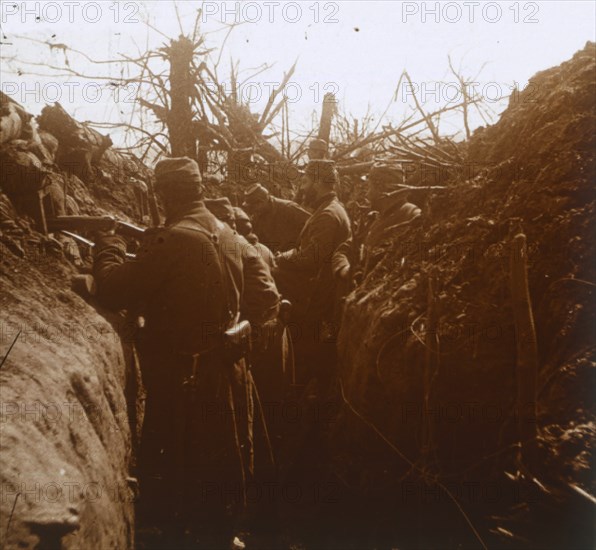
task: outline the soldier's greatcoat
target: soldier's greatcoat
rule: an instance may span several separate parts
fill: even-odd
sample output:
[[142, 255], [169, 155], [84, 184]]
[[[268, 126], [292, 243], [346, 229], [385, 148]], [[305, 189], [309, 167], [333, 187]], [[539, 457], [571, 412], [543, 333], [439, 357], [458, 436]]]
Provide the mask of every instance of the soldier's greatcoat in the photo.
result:
[[296, 203], [292, 201], [286, 200], [273, 196], [269, 196], [267, 205], [264, 211], [252, 218], [253, 229], [260, 241], [262, 243], [273, 252], [284, 252], [296, 247], [302, 230], [306, 222], [311, 215]]
[[[135, 261], [125, 261], [125, 243], [117, 236], [104, 236], [96, 244], [94, 271], [98, 287], [98, 298], [108, 307], [132, 311], [143, 316], [145, 325], [138, 339], [143, 379], [148, 391], [140, 455], [141, 495], [151, 494], [151, 480], [164, 489], [155, 497], [163, 499], [161, 510], [180, 507], [176, 501], [185, 488], [193, 487], [192, 494], [211, 513], [216, 514], [229, 507], [220, 485], [205, 494], [206, 484], [228, 483], [231, 488], [225, 494], [242, 503], [246, 478], [250, 475], [252, 460], [252, 402], [248, 389], [246, 365], [243, 360], [232, 361], [222, 352], [221, 334], [241, 317], [257, 325], [276, 317], [279, 296], [268, 268], [245, 240], [211, 214], [201, 201], [196, 201], [167, 221], [164, 229], [149, 230]], [[196, 375], [192, 397], [185, 396], [183, 383], [194, 370]], [[181, 472], [186, 473], [188, 479], [179, 479]], [[193, 507], [187, 500], [183, 505]]]
[[350, 266], [353, 272], [357, 269], [361, 270], [363, 276], [370, 272], [382, 257], [383, 253], [380, 249], [381, 245], [389, 239], [397, 236], [409, 222], [420, 216], [421, 212], [420, 208], [406, 200], [404, 191], [400, 190], [388, 195], [384, 200], [376, 219], [370, 226], [362, 242], [362, 251], [355, 250], [356, 244], [350, 239], [340, 245], [335, 252], [332, 260], [334, 273], [338, 272], [344, 267]]
[[331, 268], [331, 258], [337, 246], [351, 236], [350, 220], [343, 206], [339, 201], [335, 193], [331, 192], [320, 198], [314, 212], [305, 225], [299, 237], [297, 247], [282, 254], [277, 259], [278, 268], [274, 272], [280, 291], [298, 306], [306, 306], [310, 315], [321, 317], [330, 314], [333, 307], [333, 280]]

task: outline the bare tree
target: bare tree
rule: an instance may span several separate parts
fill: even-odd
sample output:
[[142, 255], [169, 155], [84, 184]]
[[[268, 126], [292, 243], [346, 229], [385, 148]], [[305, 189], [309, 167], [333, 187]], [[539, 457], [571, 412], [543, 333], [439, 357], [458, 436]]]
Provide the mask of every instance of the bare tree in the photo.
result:
[[[273, 91], [262, 113], [252, 113], [249, 101], [242, 101], [237, 95], [238, 75], [238, 64], [231, 63], [230, 73], [231, 91], [225, 89], [218, 77], [218, 71], [225, 42], [236, 25], [226, 25], [227, 32], [223, 41], [219, 46], [219, 57], [213, 61], [209, 54], [217, 49], [207, 47], [205, 37], [200, 31], [201, 10], [198, 9], [192, 32], [185, 34], [179, 17], [181, 35], [176, 38], [168, 37], [148, 22], [145, 23], [168, 40], [159, 49], [140, 52], [134, 57], [121, 52], [116, 59], [96, 60], [85, 53], [66, 44], [56, 44], [20, 36], [64, 53], [64, 64], [60, 66], [18, 59], [18, 63], [31, 75], [87, 79], [102, 82], [116, 91], [123, 90], [132, 85], [137, 86], [136, 99], [127, 121], [114, 122], [86, 121], [91, 127], [124, 129], [133, 140], [129, 148], [136, 151], [143, 160], [166, 154], [177, 156], [186, 155], [196, 159], [205, 171], [208, 163], [208, 154], [230, 153], [238, 149], [250, 148], [270, 162], [281, 160], [283, 156], [268, 140], [277, 133], [265, 135], [265, 131], [280, 113], [286, 102], [284, 89], [295, 70], [295, 63], [285, 75], [280, 85]], [[120, 78], [75, 69], [77, 59], [84, 61], [89, 65], [99, 67], [111, 66], [119, 74]], [[269, 68], [266, 63], [254, 70], [250, 78]], [[44, 67], [44, 73], [35, 73], [35, 67]], [[152, 118], [148, 121], [146, 114], [151, 114]], [[16, 58], [3, 58], [10, 61]]]

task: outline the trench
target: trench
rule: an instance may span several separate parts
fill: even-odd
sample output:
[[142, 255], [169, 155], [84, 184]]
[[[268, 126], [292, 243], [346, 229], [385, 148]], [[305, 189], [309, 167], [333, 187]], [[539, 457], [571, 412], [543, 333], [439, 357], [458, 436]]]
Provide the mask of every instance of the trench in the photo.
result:
[[[594, 176], [594, 44], [588, 44], [570, 60], [533, 78], [542, 100], [512, 102], [496, 125], [479, 129], [464, 147], [469, 160], [484, 166], [479, 174], [453, 183], [442, 194], [419, 199], [426, 218], [388, 243], [377, 266], [346, 299], [342, 325], [330, 356], [337, 352], [336, 377], [323, 396], [308, 400], [297, 393], [281, 401], [280, 474], [256, 478], [251, 513], [237, 531], [255, 548], [533, 548], [592, 547], [594, 418], [593, 293]], [[3, 182], [0, 223], [2, 312], [0, 342], [5, 357], [0, 372], [1, 517], [0, 544], [6, 548], [120, 548], [165, 546], [150, 525], [135, 525], [136, 485], [134, 474], [142, 410], [138, 365], [129, 335], [130, 321], [109, 314], [71, 288], [71, 278], [86, 269], [84, 253], [72, 242], [45, 235], [35, 223], [36, 207], [19, 190], [32, 182], [16, 171], [14, 180]], [[138, 220], [137, 193], [124, 183], [140, 170], [108, 149], [96, 166], [85, 165], [78, 174], [54, 171], [46, 198], [59, 213], [112, 214]], [[521, 227], [528, 243], [527, 267], [539, 362], [535, 423], [538, 435], [529, 460], [519, 461], [518, 418], [526, 412], [516, 406], [519, 330], [516, 325], [510, 285], [511, 226]], [[19, 157], [14, 142], [2, 147], [3, 160]]]

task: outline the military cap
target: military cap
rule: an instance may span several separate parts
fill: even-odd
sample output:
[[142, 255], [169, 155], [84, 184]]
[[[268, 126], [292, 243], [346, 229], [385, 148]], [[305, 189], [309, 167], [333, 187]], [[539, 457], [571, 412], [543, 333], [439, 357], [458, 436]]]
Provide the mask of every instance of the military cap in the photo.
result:
[[269, 198], [270, 194], [268, 190], [262, 185], [258, 183], [256, 183], [247, 188], [245, 192], [244, 197], [245, 202], [253, 203], [263, 201]]
[[162, 190], [167, 187], [179, 189], [190, 188], [199, 188], [202, 180], [198, 164], [192, 159], [188, 157], [164, 158], [155, 165], [156, 190]]
[[315, 151], [323, 153], [326, 153], [328, 149], [328, 145], [326, 141], [322, 139], [317, 138], [312, 140], [309, 143], [309, 150], [311, 151]]
[[250, 148], [234, 149], [230, 155], [233, 160], [239, 162], [254, 162], [254, 151], [252, 147], [248, 147]]
[[252, 225], [251, 220], [247, 213], [242, 209], [238, 207], [233, 207], [235, 218], [235, 223], [238, 233], [245, 237], [251, 242], [248, 238], [252, 231]]
[[241, 208], [239, 207], [233, 207], [234, 215], [236, 221], [239, 221], [250, 222], [250, 218], [246, 212]]
[[214, 216], [222, 221], [228, 222], [234, 221], [235, 217], [234, 209], [230, 201], [227, 197], [219, 197], [221, 198], [210, 199], [206, 199], [204, 202], [206, 207], [211, 211]]
[[330, 187], [338, 183], [339, 178], [334, 161], [330, 160], [316, 159], [318, 160], [310, 160], [306, 167], [305, 175], [314, 181], [320, 182]]
[[391, 192], [399, 189], [399, 185], [403, 183], [403, 178], [404, 174], [402, 169], [397, 166], [385, 164], [375, 164], [372, 167], [368, 175], [367, 180], [370, 186], [385, 192]]

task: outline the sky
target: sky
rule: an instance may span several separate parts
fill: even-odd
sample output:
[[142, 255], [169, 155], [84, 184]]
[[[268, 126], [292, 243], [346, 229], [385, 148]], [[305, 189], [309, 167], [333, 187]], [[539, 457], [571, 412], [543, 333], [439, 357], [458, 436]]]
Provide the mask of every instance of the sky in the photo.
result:
[[[75, 77], [56, 77], [48, 67], [31, 65], [26, 62], [64, 66], [64, 51], [30, 39], [75, 47], [97, 60], [115, 58], [120, 52], [130, 55], [158, 46], [180, 34], [180, 23], [185, 33], [190, 33], [199, 7], [203, 8], [200, 26], [208, 46], [218, 48], [211, 55], [214, 60], [221, 54], [219, 77], [228, 86], [230, 59], [238, 61], [245, 77], [265, 62], [273, 66], [269, 70], [250, 79], [238, 92], [253, 103], [253, 110], [260, 111], [272, 88], [297, 59], [296, 71], [287, 92], [290, 103], [290, 121], [293, 131], [309, 128], [326, 91], [335, 92], [342, 110], [360, 119], [369, 109], [377, 123], [397, 122], [413, 109], [412, 92], [416, 92], [426, 111], [432, 112], [461, 97], [448, 65], [448, 55], [469, 84], [499, 114], [515, 82], [523, 90], [531, 75], [567, 60], [589, 40], [595, 40], [595, 5], [592, 1], [495, 2], [323, 1], [287, 2], [283, 1], [257, 2], [135, 1], [69, 2], [1, 0], [2, 45], [1, 89], [37, 115], [45, 103], [59, 102], [79, 120], [114, 121], [129, 118], [131, 93], [115, 98], [102, 81], [85, 81]], [[117, 77], [118, 67], [92, 64], [73, 54], [67, 55], [70, 66], [87, 74]], [[441, 130], [451, 134], [462, 130], [461, 114], [455, 113], [441, 121]], [[413, 86], [402, 82], [396, 97], [396, 87], [402, 70], [407, 69]], [[221, 23], [238, 23], [220, 49], [227, 31]], [[471, 121], [473, 128], [485, 122], [476, 114]]]

